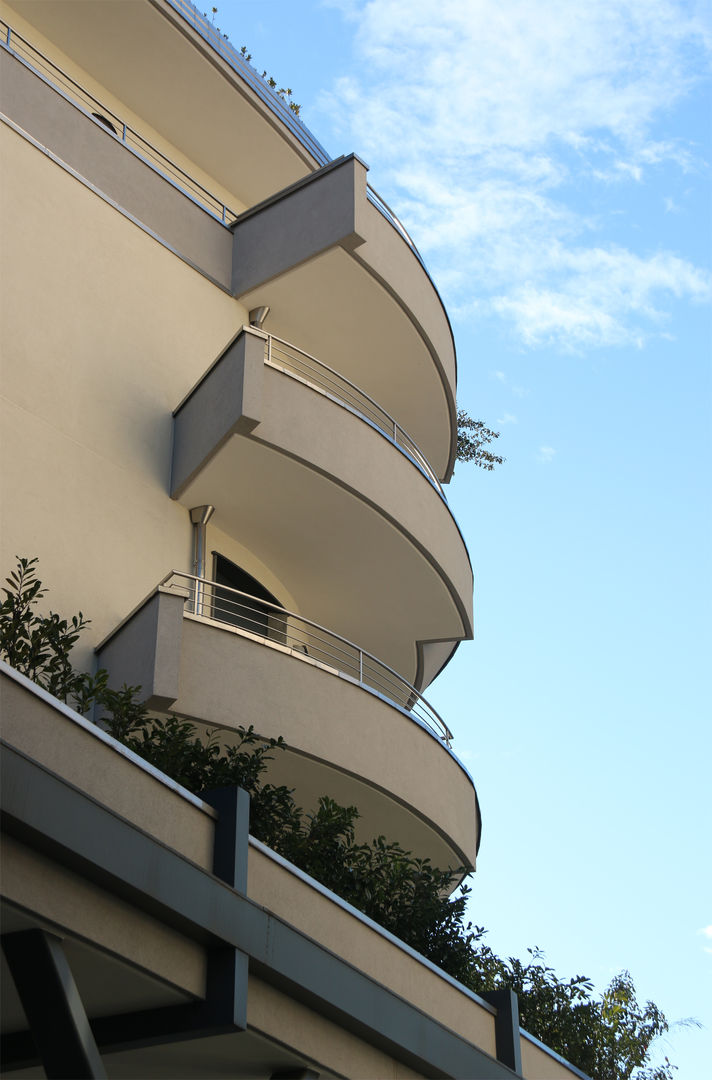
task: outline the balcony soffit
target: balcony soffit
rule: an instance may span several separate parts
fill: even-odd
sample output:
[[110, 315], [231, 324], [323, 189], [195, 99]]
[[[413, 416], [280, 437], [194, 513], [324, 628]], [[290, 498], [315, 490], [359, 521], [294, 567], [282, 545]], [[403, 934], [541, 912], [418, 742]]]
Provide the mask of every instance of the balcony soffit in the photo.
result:
[[[389, 839], [396, 838], [405, 849], [414, 852], [418, 857], [428, 858], [434, 866], [465, 866], [473, 857], [473, 851], [464, 852], [451, 837], [447, 837], [414, 812], [414, 808], [405, 806], [386, 792], [342, 771], [338, 773], [326, 763], [289, 750], [283, 754], [275, 755], [268, 767], [267, 777], [270, 783], [298, 789], [300, 806], [308, 813], [317, 811], [319, 798], [326, 793], [344, 805], [356, 805], [360, 812], [355, 826], [357, 842], [368, 842], [385, 831]], [[227, 744], [237, 741], [224, 729], [220, 735]], [[472, 848], [476, 848], [476, 841], [472, 838]]]
[[[431, 640], [461, 640], [466, 634], [463, 620], [445, 580], [422, 551], [382, 513], [330, 479], [251, 437], [233, 436], [180, 495], [183, 506], [211, 503], [217, 507], [213, 520], [216, 527], [233, 536], [285, 583], [303, 615], [355, 642], [413, 682], [418, 674], [417, 642]], [[419, 473], [417, 478], [435, 500], [440, 498]]]
[[311, 172], [318, 164], [240, 78], [170, 9], [147, 0], [94, 0], [10, 0], [11, 6], [76, 63], [188, 157], [249, 207]]
[[424, 338], [401, 305], [353, 254], [338, 246], [256, 288], [241, 298], [248, 310], [265, 303], [271, 307], [265, 329], [311, 354], [349, 379], [392, 415], [419, 447], [440, 478], [445, 475], [451, 451], [451, 419], [450, 404], [443, 377]]

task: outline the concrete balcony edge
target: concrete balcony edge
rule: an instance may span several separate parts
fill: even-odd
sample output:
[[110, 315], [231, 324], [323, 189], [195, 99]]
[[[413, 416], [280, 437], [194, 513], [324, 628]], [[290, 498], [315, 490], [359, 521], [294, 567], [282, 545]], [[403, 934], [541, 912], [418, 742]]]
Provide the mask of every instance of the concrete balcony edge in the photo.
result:
[[[474, 865], [481, 829], [479, 804], [471, 776], [456, 754], [416, 717], [363, 684], [286, 646], [211, 619], [184, 613], [185, 596], [160, 589], [154, 592], [96, 648], [99, 664], [109, 672], [110, 686], [141, 685], [141, 698], [151, 710], [170, 711], [203, 726], [233, 731], [240, 725], [252, 725], [261, 737], [283, 736], [293, 755], [357, 782], [379, 804], [385, 799], [399, 805], [411, 820], [451, 851], [444, 865]], [[435, 789], [450, 792], [446, 807], [442, 806]], [[339, 700], [337, 733], [334, 723], [334, 696]], [[333, 679], [337, 677], [341, 690], [334, 689]]]

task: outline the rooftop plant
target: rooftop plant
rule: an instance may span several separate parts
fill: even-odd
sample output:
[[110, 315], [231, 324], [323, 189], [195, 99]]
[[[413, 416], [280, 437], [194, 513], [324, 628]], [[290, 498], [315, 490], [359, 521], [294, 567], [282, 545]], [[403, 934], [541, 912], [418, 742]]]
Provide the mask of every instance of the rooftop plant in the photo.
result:
[[[292, 89], [279, 86], [277, 81], [263, 69], [261, 76], [267, 84], [288, 106], [295, 116], [300, 117], [301, 105], [292, 100]], [[221, 35], [225, 40], [229, 41], [229, 35], [221, 31], [220, 27], [215, 25], [215, 19], [218, 13], [218, 8], [214, 5], [211, 9], [210, 21], [217, 33]], [[252, 54], [248, 52], [247, 46], [243, 45], [238, 52], [244, 60], [249, 64], [252, 60]], [[208, 19], [208, 13], [203, 11], [203, 17]]]

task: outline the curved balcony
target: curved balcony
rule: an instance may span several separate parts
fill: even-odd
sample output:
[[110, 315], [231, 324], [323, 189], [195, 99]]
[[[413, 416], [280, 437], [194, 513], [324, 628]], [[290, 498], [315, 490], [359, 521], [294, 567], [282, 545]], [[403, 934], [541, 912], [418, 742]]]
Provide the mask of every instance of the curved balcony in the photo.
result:
[[472, 573], [464, 542], [427, 458], [387, 411], [347, 379], [303, 351], [244, 327], [175, 412], [171, 495], [188, 508], [209, 503], [217, 508], [210, 525], [241, 546], [242, 567], [260, 580], [260, 566], [268, 569], [289, 605], [353, 641], [357, 641], [420, 689], [427, 687], [461, 640], [472, 633]]
[[414, 719], [451, 747], [452, 733], [436, 711], [416, 689], [385, 663], [350, 641], [314, 622], [271, 602], [260, 600], [244, 592], [178, 571], [172, 571], [158, 586], [169, 592], [176, 592], [183, 597], [188, 593], [187, 610], [192, 614], [237, 627], [246, 633], [285, 647], [291, 654], [306, 658], [333, 674], [354, 682], [383, 698], [393, 706], [406, 711]]
[[240, 215], [232, 226], [234, 237], [232, 291], [248, 309], [270, 306], [269, 330], [316, 356], [329, 356], [333, 367], [399, 418], [443, 480], [451, 476], [456, 446], [455, 388], [456, 360], [451, 328], [442, 302], [410, 238], [392, 214], [384, 215], [383, 204], [366, 184], [367, 166], [353, 155], [333, 162]]
[[450, 729], [416, 689], [382, 661], [337, 634], [301, 616], [235, 590], [176, 571], [97, 648], [99, 663], [109, 671], [110, 685], [139, 685], [150, 709], [171, 712], [212, 729], [221, 728], [221, 738], [229, 743], [231, 730], [252, 725], [261, 737], [283, 736], [288, 750], [275, 756], [267, 779], [294, 789], [297, 803], [309, 812], [321, 794], [360, 808], [359, 834], [365, 838], [384, 833], [435, 864], [457, 866], [474, 863], [479, 836], [479, 814], [472, 779], [449, 748]]
[[288, 342], [269, 334], [266, 340], [265, 363], [270, 366], [304, 382], [314, 389], [319, 390], [375, 427], [414, 462], [444, 498], [443, 489], [435, 472], [415, 442], [390, 414], [372, 398], [344, 376], [321, 361]]

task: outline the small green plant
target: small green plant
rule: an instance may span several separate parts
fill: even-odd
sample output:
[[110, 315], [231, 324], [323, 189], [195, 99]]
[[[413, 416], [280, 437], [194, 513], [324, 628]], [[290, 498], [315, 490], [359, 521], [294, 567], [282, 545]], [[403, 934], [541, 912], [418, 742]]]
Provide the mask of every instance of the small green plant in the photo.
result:
[[[293, 114], [299, 118], [301, 110], [301, 106], [292, 100], [292, 88], [278, 87], [278, 82], [263, 69], [261, 76], [275, 93], [284, 100]], [[222, 35], [225, 40], [229, 42], [229, 35], [221, 31], [220, 27], [215, 25], [215, 18], [218, 13], [218, 8], [214, 5], [211, 9], [210, 21], [217, 33]], [[242, 58], [249, 64], [252, 59], [252, 54], [248, 52], [247, 48], [244, 44], [239, 51]], [[203, 12], [203, 18], [208, 18], [207, 12]]]
[[476, 420], [469, 416], [465, 410], [457, 409], [457, 442], [456, 461], [471, 462], [484, 470], [491, 471], [498, 465], [504, 464], [505, 459], [501, 456], [493, 453], [486, 447], [499, 437], [500, 433], [488, 428], [482, 420]]
[[75, 672], [70, 661], [71, 651], [89, 622], [80, 612], [68, 620], [50, 611], [49, 615], [41, 616], [34, 609], [46, 593], [36, 575], [37, 559], [21, 558], [10, 575], [3, 590], [4, 598], [0, 606], [0, 654], [10, 665], [55, 696], [66, 702], [74, 702], [85, 693], [85, 677]]

